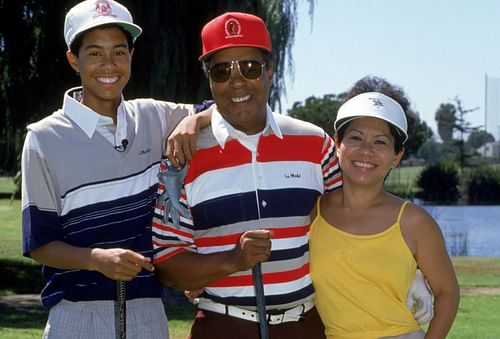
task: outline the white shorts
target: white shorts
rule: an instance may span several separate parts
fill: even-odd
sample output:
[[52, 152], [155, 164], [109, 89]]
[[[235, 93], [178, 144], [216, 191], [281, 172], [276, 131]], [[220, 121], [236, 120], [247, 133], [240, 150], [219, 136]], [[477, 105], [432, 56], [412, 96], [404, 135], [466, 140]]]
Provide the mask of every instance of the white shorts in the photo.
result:
[[[117, 339], [116, 331], [115, 306], [115, 301], [94, 301], [72, 302], [63, 300], [51, 308], [43, 336], [44, 339], [86, 339], [90, 338], [109, 339]], [[139, 299], [128, 300], [126, 304], [126, 334], [127, 339], [131, 338], [144, 339], [152, 339], [169, 338], [167, 320], [162, 301], [160, 298], [145, 298]]]

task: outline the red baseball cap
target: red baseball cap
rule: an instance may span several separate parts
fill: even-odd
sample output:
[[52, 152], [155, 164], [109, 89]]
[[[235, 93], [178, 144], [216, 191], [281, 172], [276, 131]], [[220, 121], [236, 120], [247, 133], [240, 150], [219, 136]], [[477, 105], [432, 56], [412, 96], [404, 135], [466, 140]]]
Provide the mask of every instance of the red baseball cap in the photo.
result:
[[201, 34], [203, 49], [202, 53], [199, 59], [201, 61], [214, 53], [226, 48], [239, 47], [256, 47], [271, 52], [272, 50], [270, 34], [265, 24], [262, 19], [252, 14], [237, 12], [228, 12], [217, 17], [206, 24], [203, 28]]

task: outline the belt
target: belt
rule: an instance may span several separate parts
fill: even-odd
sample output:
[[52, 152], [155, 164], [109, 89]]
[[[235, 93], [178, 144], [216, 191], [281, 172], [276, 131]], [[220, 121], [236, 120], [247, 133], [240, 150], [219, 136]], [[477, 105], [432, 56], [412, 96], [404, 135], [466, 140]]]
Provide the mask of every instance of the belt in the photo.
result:
[[[230, 316], [250, 321], [258, 322], [259, 321], [257, 312], [240, 308], [235, 306], [221, 304], [205, 300], [200, 300], [197, 306], [200, 309]], [[310, 310], [314, 307], [314, 303], [310, 301], [277, 314], [271, 314], [267, 313], [266, 317], [270, 325], [275, 325], [287, 322], [298, 322], [303, 318], [303, 314]]]

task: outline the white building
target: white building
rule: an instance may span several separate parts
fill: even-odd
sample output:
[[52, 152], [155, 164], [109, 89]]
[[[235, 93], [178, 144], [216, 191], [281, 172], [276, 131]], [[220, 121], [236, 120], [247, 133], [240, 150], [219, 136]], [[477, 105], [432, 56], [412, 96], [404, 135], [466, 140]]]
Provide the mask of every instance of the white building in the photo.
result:
[[489, 142], [475, 150], [484, 157], [491, 158], [499, 158], [500, 156], [500, 142]]

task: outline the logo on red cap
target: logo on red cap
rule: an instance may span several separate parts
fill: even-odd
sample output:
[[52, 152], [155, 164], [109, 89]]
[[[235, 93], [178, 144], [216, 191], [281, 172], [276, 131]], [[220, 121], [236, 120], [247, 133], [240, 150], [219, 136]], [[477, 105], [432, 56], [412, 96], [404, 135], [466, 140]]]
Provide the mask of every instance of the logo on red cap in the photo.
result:
[[110, 16], [115, 17], [117, 16], [112, 13], [112, 9], [110, 4], [105, 0], [97, 0], [95, 4], [95, 8], [96, 14], [92, 17], [96, 18], [102, 16]]
[[225, 26], [226, 39], [240, 37], [242, 37], [241, 32], [241, 26], [238, 20], [234, 19], [235, 18], [230, 18], [225, 22]]

